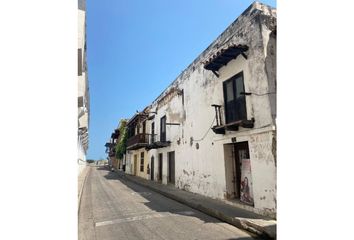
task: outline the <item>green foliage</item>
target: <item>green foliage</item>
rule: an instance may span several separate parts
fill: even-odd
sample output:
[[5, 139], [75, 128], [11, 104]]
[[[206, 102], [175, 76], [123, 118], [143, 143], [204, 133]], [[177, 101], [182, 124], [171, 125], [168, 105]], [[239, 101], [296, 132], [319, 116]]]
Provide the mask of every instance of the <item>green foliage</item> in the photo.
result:
[[116, 158], [121, 159], [123, 158], [123, 153], [124, 155], [126, 151], [127, 133], [126, 120], [121, 120], [120, 123], [119, 129], [120, 135], [119, 140], [115, 148], [116, 156]]

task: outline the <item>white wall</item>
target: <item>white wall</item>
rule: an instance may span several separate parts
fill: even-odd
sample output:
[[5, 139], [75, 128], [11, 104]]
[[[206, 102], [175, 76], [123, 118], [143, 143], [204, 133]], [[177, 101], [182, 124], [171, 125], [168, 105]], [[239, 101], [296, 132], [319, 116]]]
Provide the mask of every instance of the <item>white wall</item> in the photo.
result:
[[[225, 150], [233, 137], [236, 137], [236, 142], [247, 141], [249, 145], [253, 184], [254, 210], [263, 214], [274, 214], [276, 210], [276, 168], [274, 152], [275, 146], [273, 140], [275, 126], [272, 117], [271, 103], [267, 94], [260, 96], [255, 95], [269, 92], [269, 83], [267, 73], [265, 69], [265, 52], [263, 36], [256, 18], [252, 15], [254, 11], [250, 9], [248, 13], [241, 16], [205, 51], [150, 105], [149, 111], [158, 111], [153, 121], [147, 121], [147, 133], [150, 133], [151, 122], [155, 121], [155, 133], [160, 134], [160, 118], [167, 115], [167, 123], [177, 123], [181, 125], [166, 126], [167, 140], [172, 141], [170, 146], [148, 151], [148, 162], [153, 154], [155, 158], [155, 180], [157, 179], [158, 167], [158, 154], [163, 152], [163, 184], [167, 184], [168, 169], [167, 158], [168, 152], [175, 151], [175, 185], [180, 188], [214, 198], [223, 199], [228, 196], [227, 189], [231, 188], [225, 179], [230, 179], [230, 166], [225, 166], [225, 158], [230, 158]], [[239, 127], [239, 131], [227, 131], [225, 135], [214, 133], [210, 128], [215, 117], [215, 111], [211, 104], [218, 104], [224, 106], [223, 89], [223, 82], [242, 71], [244, 78], [245, 92], [257, 93], [246, 97], [247, 120], [255, 119], [254, 128], [250, 129]], [[215, 45], [222, 44], [227, 41], [237, 44], [246, 44], [250, 49], [246, 52], [247, 60], [240, 55], [219, 70], [220, 77], [216, 77], [211, 71], [205, 70], [202, 62], [206, 60], [208, 56], [219, 49]], [[178, 90], [184, 90], [184, 105], [182, 101], [182, 96]], [[224, 108], [222, 108], [222, 120], [225, 124]], [[255, 3], [253, 7], [259, 9], [259, 4]], [[199, 143], [199, 149], [195, 146]]]
[[[89, 119], [88, 110], [89, 103], [88, 102], [88, 85], [86, 72], [83, 72], [81, 76], [78, 76], [78, 97], [84, 96], [84, 107], [78, 108], [78, 113], [85, 108], [86, 113], [80, 117], [79, 116], [78, 127], [88, 127], [88, 123]], [[84, 54], [84, 47], [86, 39], [85, 32], [85, 18], [86, 12], [78, 8], [78, 48], [81, 48], [83, 56], [82, 55], [83, 61], [81, 62], [85, 63]], [[78, 135], [78, 169], [80, 174], [86, 165], [86, 154], [87, 144], [83, 145], [82, 139], [83, 135]], [[84, 1], [79, 1], [79, 7], [84, 5]]]
[[78, 137], [78, 144], [77, 142], [78, 152], [78, 175], [80, 175], [83, 170], [86, 166], [86, 157], [83, 147], [81, 143], [81, 141]]

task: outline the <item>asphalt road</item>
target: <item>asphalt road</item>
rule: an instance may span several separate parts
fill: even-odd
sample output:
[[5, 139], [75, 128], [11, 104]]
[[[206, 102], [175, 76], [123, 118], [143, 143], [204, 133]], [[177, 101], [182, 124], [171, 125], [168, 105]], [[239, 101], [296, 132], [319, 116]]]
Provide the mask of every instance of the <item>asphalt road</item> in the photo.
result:
[[86, 180], [82, 195], [79, 213], [79, 240], [109, 240], [113, 239], [132, 240], [148, 239], [149, 240], [166, 239], [170, 240], [207, 239], [221, 239], [226, 240], [237, 239], [241, 240], [254, 239], [247, 233], [231, 225], [222, 222], [216, 219], [150, 190], [144, 187], [128, 181], [114, 173], [110, 172], [104, 167], [91, 167]]

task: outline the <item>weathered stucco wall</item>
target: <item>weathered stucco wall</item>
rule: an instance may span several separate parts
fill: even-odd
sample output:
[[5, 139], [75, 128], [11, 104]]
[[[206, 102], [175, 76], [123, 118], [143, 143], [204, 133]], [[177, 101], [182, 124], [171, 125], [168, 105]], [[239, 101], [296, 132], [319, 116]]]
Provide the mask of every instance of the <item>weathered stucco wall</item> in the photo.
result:
[[[275, 26], [267, 23], [275, 20], [275, 11], [264, 5], [255, 2], [185, 70], [149, 107], [150, 111], [158, 111], [153, 121], [147, 121], [147, 132], [150, 132], [151, 122], [155, 121], [155, 133], [160, 134], [160, 118], [166, 115], [168, 123], [176, 123], [180, 125], [166, 126], [167, 140], [171, 141], [171, 146], [148, 151], [146, 159], [149, 163], [152, 155], [155, 160], [154, 177], [156, 181], [158, 173], [158, 154], [163, 153], [163, 183], [167, 184], [168, 170], [168, 152], [175, 151], [175, 185], [179, 188], [198, 193], [214, 198], [223, 199], [231, 194], [232, 187], [230, 183], [231, 174], [229, 150], [232, 138], [235, 137], [237, 142], [247, 141], [249, 145], [253, 183], [254, 207], [255, 211], [264, 214], [273, 215], [276, 211], [276, 180], [275, 147], [273, 138], [275, 134], [273, 117], [275, 116], [274, 99], [270, 100], [269, 91], [274, 89], [270, 86], [270, 82], [275, 81], [275, 71], [270, 71], [274, 66], [275, 54], [271, 56], [270, 52], [275, 43], [269, 43], [269, 38], [263, 38], [272, 31]], [[223, 82], [242, 71], [244, 78], [245, 92], [256, 93], [246, 97], [247, 119], [255, 119], [254, 128], [248, 129], [240, 127], [238, 131], [227, 131], [225, 135], [216, 134], [209, 128], [214, 125], [215, 111], [211, 104], [224, 105], [223, 88]], [[247, 59], [240, 55], [219, 70], [219, 77], [204, 69], [203, 62], [221, 47], [231, 43], [248, 45], [249, 49], [246, 53]], [[222, 107], [222, 120], [225, 124], [224, 107]], [[266, 66], [267, 56], [273, 58]]]
[[250, 142], [250, 155], [252, 167], [253, 189], [255, 201], [255, 208], [262, 209], [264, 214], [270, 214], [276, 212], [276, 168], [275, 159], [273, 153], [273, 149], [275, 143], [272, 138], [275, 138], [275, 132], [266, 132], [258, 134], [252, 135], [251, 134], [249, 144]]

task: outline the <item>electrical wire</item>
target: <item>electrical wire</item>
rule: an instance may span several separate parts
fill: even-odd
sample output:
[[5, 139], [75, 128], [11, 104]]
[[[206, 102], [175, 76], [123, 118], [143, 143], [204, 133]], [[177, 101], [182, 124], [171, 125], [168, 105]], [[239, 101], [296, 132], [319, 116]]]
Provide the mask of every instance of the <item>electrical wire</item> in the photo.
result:
[[276, 94], [276, 92], [270, 92], [262, 94], [258, 94], [256, 93], [250, 92], [250, 94], [258, 96], [262, 96], [270, 94]]
[[214, 123], [216, 118], [214, 117], [210, 127], [209, 127], [204, 135], [201, 139], [195, 140], [193, 138], [193, 142], [200, 142], [201, 141], [205, 139], [203, 138], [205, 138], [212, 127]]

